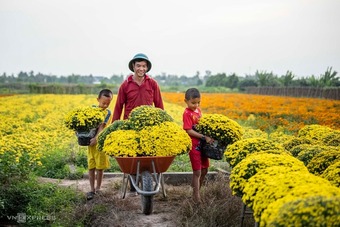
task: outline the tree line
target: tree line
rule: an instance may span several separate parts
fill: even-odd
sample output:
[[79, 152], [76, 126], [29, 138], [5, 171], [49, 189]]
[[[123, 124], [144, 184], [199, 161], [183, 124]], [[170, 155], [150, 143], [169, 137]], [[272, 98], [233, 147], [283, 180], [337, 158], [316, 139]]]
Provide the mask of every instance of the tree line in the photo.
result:
[[[288, 70], [285, 75], [278, 76], [272, 72], [261, 71], [257, 71], [252, 75], [239, 76], [234, 73], [228, 75], [225, 73], [220, 73], [212, 75], [210, 71], [206, 71], [205, 75], [203, 76], [198, 72], [192, 77], [164, 74], [152, 76], [161, 86], [195, 86], [216, 87], [224, 87], [233, 90], [244, 91], [249, 87], [314, 87], [318, 88], [333, 87], [340, 87], [340, 80], [337, 72], [332, 69], [332, 67], [328, 67], [326, 71], [318, 77], [313, 75], [309, 77], [298, 77]], [[0, 77], [0, 83], [3, 87], [10, 84], [61, 84], [100, 85], [110, 84], [119, 85], [127, 77], [123, 75], [113, 75], [110, 77], [87, 75], [78, 75], [74, 74], [67, 76], [46, 75], [41, 73], [27, 72], [20, 71], [17, 75], [8, 75], [4, 72]]]

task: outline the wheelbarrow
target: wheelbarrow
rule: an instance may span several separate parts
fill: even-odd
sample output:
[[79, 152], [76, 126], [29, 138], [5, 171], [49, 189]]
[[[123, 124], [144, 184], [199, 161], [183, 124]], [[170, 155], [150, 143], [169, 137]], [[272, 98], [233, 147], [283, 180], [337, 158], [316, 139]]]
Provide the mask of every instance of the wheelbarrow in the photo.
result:
[[152, 213], [153, 209], [153, 196], [157, 194], [162, 189], [163, 196], [166, 197], [166, 192], [164, 186], [164, 178], [162, 173], [167, 171], [167, 170], [173, 161], [176, 156], [142, 156], [140, 157], [115, 157], [118, 163], [121, 170], [124, 174], [123, 177], [123, 181], [121, 190], [123, 199], [125, 198], [129, 180], [135, 188], [137, 193], [141, 195], [141, 199], [142, 209], [143, 214], [148, 215]]

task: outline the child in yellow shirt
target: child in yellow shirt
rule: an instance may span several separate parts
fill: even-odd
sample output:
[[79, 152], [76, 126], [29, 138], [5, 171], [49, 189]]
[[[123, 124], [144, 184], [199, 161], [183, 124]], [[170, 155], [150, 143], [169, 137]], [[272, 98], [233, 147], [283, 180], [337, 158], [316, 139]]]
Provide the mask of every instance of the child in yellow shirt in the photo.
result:
[[[98, 103], [98, 108], [100, 108], [107, 113], [103, 123], [100, 124], [95, 137], [91, 139], [90, 144], [88, 147], [88, 159], [89, 179], [91, 191], [87, 193], [87, 200], [93, 199], [94, 195], [100, 190], [103, 178], [103, 174], [104, 170], [110, 168], [109, 156], [102, 152], [100, 152], [96, 149], [97, 141], [97, 137], [100, 132], [108, 125], [108, 122], [111, 122], [112, 115], [110, 110], [106, 108], [108, 108], [110, 104], [113, 97], [112, 91], [108, 89], [104, 89], [100, 91], [97, 99]], [[96, 188], [95, 185], [95, 180], [96, 182]]]

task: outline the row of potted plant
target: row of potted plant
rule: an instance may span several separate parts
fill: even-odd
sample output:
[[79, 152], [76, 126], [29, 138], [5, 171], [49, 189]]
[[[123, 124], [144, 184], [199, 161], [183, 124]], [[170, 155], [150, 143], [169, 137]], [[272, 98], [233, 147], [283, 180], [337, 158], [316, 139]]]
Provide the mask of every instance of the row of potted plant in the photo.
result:
[[[311, 226], [340, 226], [340, 191], [338, 181], [339, 177], [339, 150], [332, 145], [326, 150], [315, 155], [308, 163], [307, 168], [304, 162], [295, 157], [290, 153], [295, 147], [305, 143], [316, 146], [325, 145], [322, 138], [336, 138], [334, 131], [317, 126], [305, 126], [308, 128], [303, 128], [297, 137], [295, 137], [281, 144], [268, 140], [262, 137], [241, 140], [236, 142], [227, 148], [225, 153], [226, 159], [230, 162], [233, 167], [230, 178], [231, 180], [230, 185], [234, 194], [241, 197], [243, 202], [254, 211], [254, 218], [262, 226]], [[313, 169], [323, 169], [328, 175], [319, 174], [319, 177], [309, 171], [309, 165], [319, 166]], [[322, 133], [317, 133], [312, 131], [321, 128]], [[334, 139], [331, 144], [338, 145]], [[325, 135], [330, 133], [334, 136]]]

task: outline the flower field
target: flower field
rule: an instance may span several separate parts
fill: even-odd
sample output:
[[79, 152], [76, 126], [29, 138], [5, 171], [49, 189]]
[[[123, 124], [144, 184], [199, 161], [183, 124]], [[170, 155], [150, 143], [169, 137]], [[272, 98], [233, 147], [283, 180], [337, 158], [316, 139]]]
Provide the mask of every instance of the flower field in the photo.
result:
[[[27, 173], [37, 169], [41, 174], [51, 177], [64, 177], [69, 170], [69, 164], [73, 164], [86, 166], [86, 156], [87, 148], [78, 145], [76, 136], [74, 131], [68, 129], [64, 123], [65, 117], [69, 112], [79, 107], [87, 107], [97, 103], [95, 95], [57, 95], [49, 94], [47, 95], [24, 95], [4, 96], [0, 97], [2, 105], [0, 107], [0, 134], [1, 138], [0, 145], [0, 180], [5, 181], [12, 175], [19, 175], [25, 176]], [[176, 123], [181, 125], [183, 109], [177, 105], [169, 103], [165, 103], [165, 107]], [[59, 173], [53, 173], [50, 166], [61, 169]], [[114, 106], [115, 95], [109, 108], [112, 110]], [[85, 171], [84, 167], [83, 169], [79, 169], [80, 173]]]
[[[340, 101], [315, 99], [236, 94], [202, 94], [201, 105], [203, 115], [216, 114], [225, 115], [242, 125], [242, 138], [229, 144], [224, 154], [225, 158], [232, 168], [230, 179], [230, 186], [234, 194], [242, 198], [243, 202], [254, 210], [255, 220], [263, 226], [285, 226], [288, 220], [292, 226], [303, 226], [310, 220], [316, 223], [330, 223], [340, 225], [340, 127]], [[2, 185], [10, 184], [12, 178], [21, 178], [34, 171], [39, 175], [57, 178], [70, 177], [70, 166], [74, 166], [81, 177], [86, 170], [86, 147], [78, 145], [75, 132], [65, 126], [65, 115], [77, 107], [87, 107], [97, 103], [95, 95], [18, 95], [1, 97], [0, 116], [0, 181]], [[176, 124], [181, 125], [184, 108], [184, 93], [163, 93], [165, 110], [173, 119]], [[154, 135], [156, 144], [158, 134], [166, 135], [167, 129]], [[115, 103], [116, 95], [108, 108], [112, 110]], [[0, 208], [5, 206], [0, 195]], [[147, 132], [143, 137], [154, 136]], [[309, 204], [310, 209], [303, 204]], [[189, 163], [188, 159], [184, 162]]]
[[[203, 113], [214, 113], [223, 114], [234, 120], [246, 120], [253, 126], [262, 130], [271, 130], [281, 126], [287, 131], [296, 132], [305, 125], [314, 124], [318, 124], [328, 126], [335, 129], [340, 129], [340, 100], [329, 100], [309, 98], [302, 98], [284, 97], [243, 94], [221, 93], [212, 94], [205, 93], [201, 95], [201, 108]], [[184, 108], [184, 95], [180, 93], [164, 93], [163, 97], [165, 101], [183, 106]]]
[[[1, 165], [11, 163], [18, 168], [20, 168], [19, 162], [26, 162], [34, 166], [41, 165], [41, 157], [46, 156], [56, 151], [61, 151], [73, 154], [85, 149], [77, 145], [76, 138], [73, 132], [65, 127], [63, 121], [65, 114], [76, 107], [96, 105], [96, 95], [50, 95], [24, 95], [6, 96], [0, 97], [2, 104], [0, 108], [0, 134], [1, 138], [0, 145]], [[203, 114], [208, 113], [215, 113], [227, 115], [230, 118], [243, 123], [244, 127], [250, 125], [263, 131], [272, 129], [280, 128], [295, 133], [304, 126], [310, 124], [318, 124], [328, 126], [334, 129], [340, 129], [340, 101], [336, 101], [316, 99], [283, 97], [264, 96], [258, 95], [230, 94], [202, 94], [201, 105]], [[185, 107], [184, 102], [184, 94], [180, 93], [163, 93], [166, 112], [171, 115], [176, 123], [182, 124], [182, 114]], [[113, 109], [115, 97], [114, 97], [110, 107], [111, 111]]]

